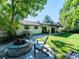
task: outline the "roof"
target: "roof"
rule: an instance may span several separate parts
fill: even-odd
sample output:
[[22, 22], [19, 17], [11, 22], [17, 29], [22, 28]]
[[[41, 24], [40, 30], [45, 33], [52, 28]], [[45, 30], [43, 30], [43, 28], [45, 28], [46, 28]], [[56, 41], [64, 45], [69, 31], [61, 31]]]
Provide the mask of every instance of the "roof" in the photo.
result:
[[23, 21], [20, 21], [21, 24], [26, 25], [31, 25], [36, 26], [40, 25], [40, 23], [33, 21], [21, 20]]
[[38, 26], [41, 25], [43, 26], [44, 25], [53, 26], [60, 27], [60, 25], [56, 24], [45, 23], [41, 23], [33, 21], [23, 20], [19, 22], [24, 25]]
[[41, 23], [41, 25], [47, 25], [51, 26], [53, 24], [47, 23]]

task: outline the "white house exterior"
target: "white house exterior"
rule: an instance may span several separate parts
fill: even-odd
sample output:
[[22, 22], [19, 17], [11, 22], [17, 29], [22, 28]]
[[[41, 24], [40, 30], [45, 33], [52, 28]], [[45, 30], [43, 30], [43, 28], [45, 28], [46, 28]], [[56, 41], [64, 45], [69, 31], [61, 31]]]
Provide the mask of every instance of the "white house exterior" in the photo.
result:
[[22, 20], [24, 21], [20, 21], [20, 23], [24, 26], [20, 26], [19, 30], [18, 28], [17, 31], [17, 35], [21, 33], [22, 31], [27, 30], [31, 32], [33, 34], [48, 33], [49, 34], [54, 33], [54, 31], [52, 31], [53, 27], [56, 33], [57, 30], [55, 28], [58, 28], [54, 25], [49, 24], [51, 23], [40, 23], [32, 21]]
[[[42, 33], [42, 27], [40, 26], [29, 26], [29, 29], [26, 30], [28, 30], [33, 34], [38, 34]], [[37, 27], [39, 28], [34, 28]]]
[[[21, 21], [21, 24], [24, 25], [24, 28], [22, 29], [30, 31], [32, 34], [38, 34], [42, 33], [42, 28], [40, 24], [36, 22], [32, 21]], [[22, 31], [22, 30], [21, 29], [21, 31]]]

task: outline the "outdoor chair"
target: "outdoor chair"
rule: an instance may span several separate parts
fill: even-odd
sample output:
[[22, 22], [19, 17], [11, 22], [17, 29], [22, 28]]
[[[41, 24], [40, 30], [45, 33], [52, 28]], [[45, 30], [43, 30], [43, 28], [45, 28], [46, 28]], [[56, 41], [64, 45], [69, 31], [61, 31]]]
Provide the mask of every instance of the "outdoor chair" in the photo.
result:
[[46, 46], [45, 48], [45, 45], [49, 36], [48, 36], [44, 39], [46, 40], [42, 43], [39, 43], [38, 40], [36, 44], [34, 44], [34, 55], [36, 55], [36, 50], [40, 51], [45, 54], [49, 56], [50, 55], [46, 52], [49, 52], [49, 50]]
[[69, 53], [65, 56], [65, 59], [79, 59], [79, 52], [70, 51], [71, 52], [67, 52]]

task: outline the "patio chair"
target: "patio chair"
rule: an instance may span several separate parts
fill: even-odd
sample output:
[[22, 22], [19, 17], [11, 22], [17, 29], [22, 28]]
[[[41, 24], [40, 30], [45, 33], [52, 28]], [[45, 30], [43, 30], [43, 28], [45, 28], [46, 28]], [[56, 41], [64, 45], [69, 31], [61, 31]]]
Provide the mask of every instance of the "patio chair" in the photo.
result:
[[79, 59], [79, 52], [71, 51], [69, 51], [67, 55], [66, 54], [65, 59]]
[[45, 54], [49, 56], [50, 55], [46, 52], [49, 52], [49, 50], [46, 46], [45, 48], [45, 45], [49, 36], [48, 36], [44, 39], [46, 40], [42, 43], [39, 43], [38, 40], [36, 44], [34, 44], [34, 55], [36, 55], [36, 50], [40, 51]]

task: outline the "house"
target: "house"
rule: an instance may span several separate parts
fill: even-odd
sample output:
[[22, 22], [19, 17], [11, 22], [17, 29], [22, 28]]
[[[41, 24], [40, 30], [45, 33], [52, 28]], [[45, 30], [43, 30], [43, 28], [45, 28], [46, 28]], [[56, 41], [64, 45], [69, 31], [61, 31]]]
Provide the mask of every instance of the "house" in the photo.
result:
[[57, 32], [56, 31], [56, 29], [54, 29], [58, 26], [54, 25], [53, 25], [49, 23], [41, 23], [33, 21], [32, 21], [23, 20], [19, 22], [23, 25], [19, 30], [18, 28], [17, 34], [18, 34], [24, 30], [28, 30], [29, 31], [33, 34], [48, 33], [49, 34]]
[[22, 21], [21, 24], [24, 25], [24, 29], [28, 30], [29, 31], [33, 34], [38, 34], [42, 33], [42, 28], [40, 24], [40, 23], [32, 21]]

